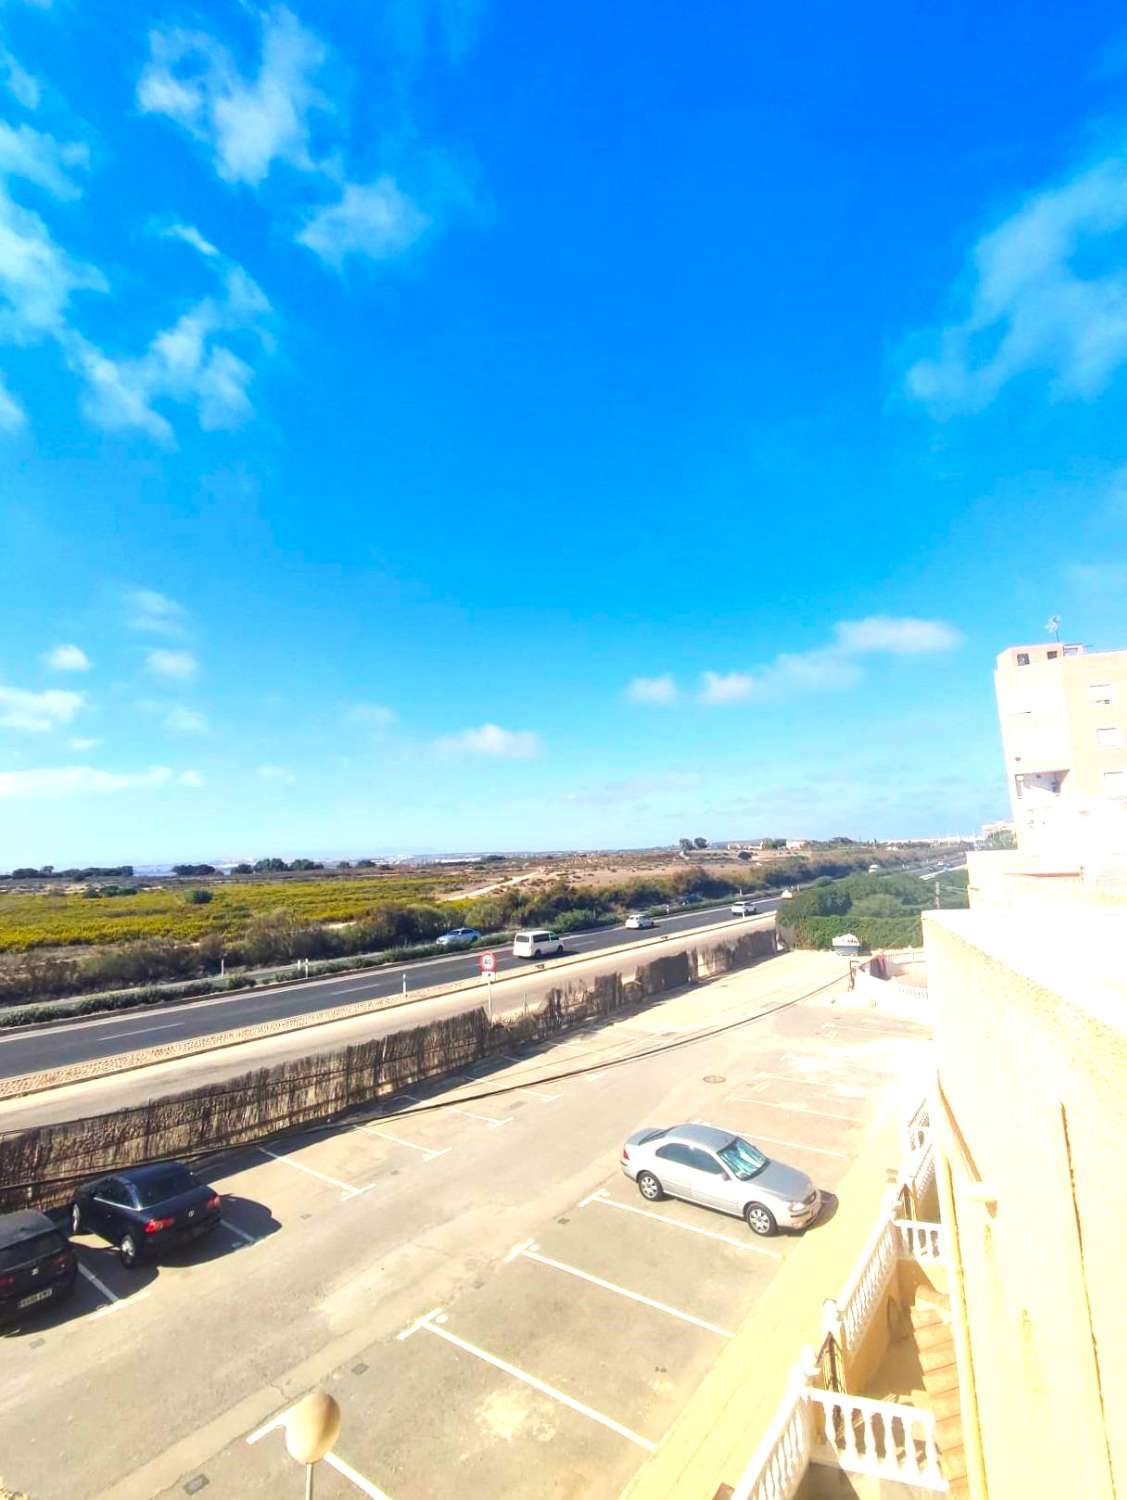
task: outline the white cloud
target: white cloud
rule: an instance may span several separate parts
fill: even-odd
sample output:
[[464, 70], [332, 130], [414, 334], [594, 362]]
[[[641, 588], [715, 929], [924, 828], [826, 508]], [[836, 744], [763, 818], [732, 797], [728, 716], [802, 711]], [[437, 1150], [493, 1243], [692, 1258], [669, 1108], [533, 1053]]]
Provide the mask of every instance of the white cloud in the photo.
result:
[[541, 744], [537, 735], [529, 731], [510, 731], [493, 724], [486, 724], [476, 728], [471, 728], [457, 734], [437, 739], [434, 747], [442, 754], [469, 753], [507, 759], [532, 759], [541, 753]]
[[272, 309], [264, 294], [239, 266], [227, 265], [223, 274], [224, 295], [204, 298], [182, 315], [176, 323], [155, 335], [141, 357], [115, 360], [76, 334], [66, 344], [71, 365], [86, 382], [83, 410], [96, 424], [111, 430], [137, 427], [163, 443], [172, 442], [172, 426], [152, 405], [158, 400], [169, 400], [195, 406], [200, 425], [205, 431], [236, 426], [252, 412], [247, 390], [255, 371], [225, 344], [217, 342], [217, 335], [228, 333], [255, 333], [263, 343], [267, 341], [260, 323]]
[[1127, 358], [1127, 276], [1122, 267], [1120, 233], [1127, 224], [1127, 159], [1116, 155], [1082, 171], [1063, 184], [1035, 194], [991, 232], [982, 237], [973, 250], [969, 306], [964, 317], [939, 331], [937, 353], [912, 365], [906, 376], [907, 391], [937, 412], [984, 409], [1010, 380], [1028, 371], [1041, 371], [1051, 376], [1053, 395], [1089, 399], [1100, 393]]
[[0, 78], [10, 94], [26, 109], [33, 110], [38, 108], [41, 96], [40, 85], [37, 79], [23, 68], [13, 54], [0, 46]]
[[348, 255], [358, 254], [378, 261], [399, 255], [420, 239], [432, 221], [399, 187], [392, 177], [384, 175], [371, 184], [345, 183], [339, 201], [312, 212], [296, 240], [338, 269]]
[[671, 674], [664, 674], [653, 678], [641, 677], [634, 678], [627, 687], [627, 695], [632, 701], [655, 704], [671, 704], [677, 699], [677, 686]]
[[217, 248], [204, 238], [195, 227], [178, 223], [170, 226], [163, 231], [164, 237], [178, 239], [191, 246], [206, 258], [213, 258], [219, 255]]
[[124, 599], [130, 628], [143, 633], [179, 636], [183, 634], [188, 613], [182, 605], [156, 590], [145, 588], [137, 588], [125, 591]]
[[290, 785], [296, 781], [296, 776], [287, 768], [275, 765], [262, 765], [257, 768], [256, 773], [263, 780]]
[[163, 678], [186, 681], [194, 678], [198, 670], [198, 664], [193, 654], [185, 650], [154, 649], [148, 652], [145, 658], [145, 664], [148, 670], [155, 675]]
[[10, 393], [0, 373], [0, 432], [12, 434], [22, 429], [26, 422], [26, 413], [23, 407]]
[[61, 690], [50, 690], [35, 692], [0, 686], [0, 727], [32, 732], [44, 732], [58, 728], [70, 722], [82, 707], [85, 701], [83, 694]]
[[150, 35], [150, 59], [139, 80], [138, 101], [143, 111], [162, 114], [178, 123], [212, 150], [216, 172], [227, 181], [257, 185], [263, 181], [277, 160], [310, 171], [308, 114], [314, 109], [328, 106], [311, 81], [325, 59], [324, 45], [283, 6], [262, 15], [262, 58], [256, 75], [244, 74], [226, 47], [206, 33], [181, 30], [154, 30]]
[[97, 738], [83, 737], [72, 737], [68, 742], [69, 747], [76, 750], [83, 751], [95, 748], [101, 743]]
[[85, 671], [90, 669], [91, 663], [86, 653], [75, 644], [60, 644], [44, 655], [44, 663], [50, 669], [58, 671]]
[[0, 178], [0, 341], [27, 345], [48, 338], [61, 339], [67, 331], [67, 306], [72, 293], [79, 290], [105, 290], [106, 282], [98, 270], [73, 260], [53, 239], [41, 217], [13, 201]]
[[963, 644], [964, 636], [947, 622], [907, 617], [871, 616], [860, 620], [839, 622], [834, 628], [838, 649], [851, 654], [873, 653], [916, 654], [953, 650]]
[[180, 705], [170, 708], [163, 718], [164, 727], [175, 733], [206, 733], [209, 727], [207, 717], [201, 712]]
[[166, 786], [174, 775], [168, 767], [153, 767], [145, 771], [124, 773], [104, 771], [85, 766], [68, 766], [0, 772], [0, 796], [54, 800], [87, 793], [108, 793], [138, 789], [155, 789]]
[[181, 773], [177, 778], [177, 783], [183, 786], [193, 788], [200, 788], [205, 784], [203, 775], [197, 770], [193, 769], [189, 769]]
[[716, 704], [743, 701], [750, 697], [756, 688], [756, 679], [748, 674], [736, 672], [724, 674], [706, 670], [702, 675], [702, 683], [700, 698], [703, 703]]
[[349, 722], [373, 729], [384, 729], [397, 722], [397, 714], [392, 708], [380, 704], [360, 702], [348, 706], [345, 712], [345, 718]]
[[59, 199], [75, 199], [81, 195], [81, 188], [74, 180], [72, 174], [75, 169], [89, 167], [89, 149], [80, 142], [62, 143], [51, 136], [26, 125], [14, 127], [0, 121], [0, 175], [20, 177], [35, 184]]
[[699, 701], [715, 705], [782, 696], [792, 692], [837, 691], [854, 686], [864, 676], [858, 659], [870, 655], [911, 655], [953, 650], [963, 644], [964, 636], [947, 622], [906, 617], [871, 616], [859, 620], [837, 622], [831, 644], [801, 653], [782, 653], [756, 672], [702, 673]]

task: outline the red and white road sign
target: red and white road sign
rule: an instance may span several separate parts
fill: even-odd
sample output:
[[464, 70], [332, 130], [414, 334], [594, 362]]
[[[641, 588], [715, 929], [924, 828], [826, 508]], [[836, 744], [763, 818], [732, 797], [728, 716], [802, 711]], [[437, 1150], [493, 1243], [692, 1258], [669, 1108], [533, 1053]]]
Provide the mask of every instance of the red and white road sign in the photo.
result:
[[495, 972], [496, 968], [496, 955], [492, 952], [483, 952], [480, 956], [480, 969], [483, 974], [491, 974]]

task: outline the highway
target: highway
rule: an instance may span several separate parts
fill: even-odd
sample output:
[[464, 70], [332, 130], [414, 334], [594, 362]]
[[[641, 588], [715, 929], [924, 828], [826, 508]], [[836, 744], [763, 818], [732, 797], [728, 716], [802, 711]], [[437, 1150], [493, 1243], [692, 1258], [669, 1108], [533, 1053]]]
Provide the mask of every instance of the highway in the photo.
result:
[[[481, 949], [370, 971], [353, 971], [301, 983], [242, 992], [193, 1001], [132, 1009], [104, 1019], [67, 1021], [0, 1037], [0, 1077], [11, 1077], [219, 1033], [264, 1022], [303, 1015], [401, 992], [405, 974], [409, 993], [478, 976]], [[660, 919], [653, 930], [628, 930], [622, 926], [566, 936], [563, 957], [607, 951], [653, 939], [656, 935], [735, 922], [727, 906], [706, 911], [697, 907]], [[537, 968], [537, 964], [513, 957], [507, 944], [497, 945], [497, 973]], [[777, 910], [779, 898], [754, 898], [760, 914]], [[539, 960], [549, 971], [554, 960]]]

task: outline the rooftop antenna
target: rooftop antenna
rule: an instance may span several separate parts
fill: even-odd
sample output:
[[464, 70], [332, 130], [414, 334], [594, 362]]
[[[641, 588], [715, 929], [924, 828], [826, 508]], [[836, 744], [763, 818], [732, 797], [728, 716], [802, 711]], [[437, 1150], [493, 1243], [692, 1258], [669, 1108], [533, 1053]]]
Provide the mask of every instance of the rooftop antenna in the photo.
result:
[[1052, 614], [1046, 624], [1045, 629], [1052, 634], [1055, 641], [1059, 644], [1061, 617], [1056, 614]]

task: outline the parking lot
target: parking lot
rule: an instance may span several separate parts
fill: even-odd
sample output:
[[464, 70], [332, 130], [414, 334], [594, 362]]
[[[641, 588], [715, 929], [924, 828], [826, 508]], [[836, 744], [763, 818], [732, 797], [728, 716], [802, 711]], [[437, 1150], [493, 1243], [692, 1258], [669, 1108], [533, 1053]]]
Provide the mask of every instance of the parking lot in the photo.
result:
[[[907, 1072], [921, 1066], [923, 1029], [869, 1013], [828, 1009], [823, 998], [779, 1009], [840, 971], [826, 955], [790, 955], [616, 1021], [474, 1069], [455, 1084], [399, 1096], [380, 1113], [239, 1152], [205, 1172], [223, 1196], [223, 1224], [206, 1244], [153, 1267], [124, 1271], [110, 1247], [80, 1236], [81, 1285], [72, 1301], [5, 1339], [5, 1362], [16, 1378], [0, 1398], [6, 1474], [41, 1499], [88, 1495], [274, 1496], [300, 1492], [279, 1419], [311, 1387], [333, 1390], [345, 1413], [341, 1437], [318, 1481], [318, 1496], [430, 1496], [451, 1481], [475, 1494], [614, 1495], [661, 1439], [724, 1344], [740, 1326], [801, 1236], [754, 1237], [740, 1220], [672, 1200], [647, 1204], [617, 1167], [623, 1139], [637, 1126], [695, 1119], [727, 1125], [811, 1176], [826, 1196], [821, 1221], [835, 1211], [835, 1191]], [[60, 1431], [35, 1425], [59, 1401], [73, 1417]], [[169, 1365], [137, 1367], [153, 1347], [176, 1352]], [[121, 1433], [117, 1446], [90, 1443], [99, 1427]]]

